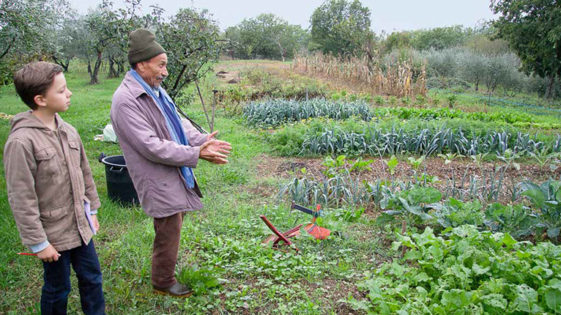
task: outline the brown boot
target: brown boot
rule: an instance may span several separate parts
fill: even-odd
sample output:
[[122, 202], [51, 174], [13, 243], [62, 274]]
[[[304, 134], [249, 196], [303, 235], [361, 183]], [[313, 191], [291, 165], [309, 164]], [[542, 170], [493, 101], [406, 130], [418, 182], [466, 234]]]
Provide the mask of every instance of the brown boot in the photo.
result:
[[193, 291], [188, 287], [184, 285], [177, 282], [175, 284], [170, 287], [166, 288], [161, 288], [154, 286], [153, 287], [155, 293], [164, 295], [168, 295], [176, 297], [188, 297], [192, 295]]

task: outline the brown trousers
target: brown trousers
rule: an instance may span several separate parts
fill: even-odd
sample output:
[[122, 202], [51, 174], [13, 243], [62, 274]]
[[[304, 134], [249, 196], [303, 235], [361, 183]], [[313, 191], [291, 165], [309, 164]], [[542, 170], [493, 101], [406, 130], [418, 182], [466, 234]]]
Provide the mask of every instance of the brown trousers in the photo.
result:
[[181, 212], [168, 217], [160, 218], [154, 218], [154, 224], [155, 236], [153, 245], [152, 266], [152, 282], [153, 286], [161, 288], [166, 288], [170, 287], [176, 283], [175, 274], [175, 268], [177, 260], [180, 240], [180, 234], [185, 212]]

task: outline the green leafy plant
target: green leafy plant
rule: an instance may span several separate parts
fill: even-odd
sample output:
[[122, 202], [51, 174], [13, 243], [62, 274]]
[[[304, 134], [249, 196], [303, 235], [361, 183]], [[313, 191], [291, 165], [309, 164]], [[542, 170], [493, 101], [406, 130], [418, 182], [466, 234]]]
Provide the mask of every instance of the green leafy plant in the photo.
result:
[[493, 203], [486, 208], [485, 215], [486, 217], [485, 224], [491, 231], [498, 232], [498, 231], [510, 233], [514, 237], [518, 239], [534, 234], [538, 229], [539, 231], [537, 216], [533, 214], [528, 208], [520, 204], [514, 205], [503, 205], [499, 203]]
[[445, 165], [446, 165], [450, 164], [453, 160], [457, 158], [461, 158], [464, 157], [463, 155], [454, 153], [448, 153], [444, 154], [438, 154], [438, 157], [440, 157], [445, 160]]
[[550, 238], [554, 240], [558, 239], [560, 235], [561, 225], [561, 181], [554, 181], [550, 180], [538, 185], [531, 182], [524, 182], [522, 185], [524, 190], [522, 194], [528, 198], [537, 209], [541, 212], [538, 219], [541, 226], [546, 229], [547, 235]]
[[447, 99], [449, 108], [453, 108], [456, 105], [457, 101], [457, 96], [454, 94], [452, 94], [447, 97]]
[[344, 167], [346, 163], [346, 156], [342, 155], [338, 155], [334, 160], [331, 156], [326, 157], [323, 162], [322, 164], [327, 168], [321, 172], [325, 175], [325, 176], [329, 178], [333, 178], [336, 174], [340, 173], [341, 171]]
[[409, 156], [407, 160], [408, 162], [414, 170], [418, 170], [420, 166], [421, 166], [425, 159], [425, 158], [426, 157], [422, 156], [418, 158], [410, 157]]
[[437, 219], [437, 221], [442, 228], [457, 227], [466, 224], [473, 225], [477, 227], [482, 226], [484, 222], [484, 215], [482, 211], [482, 207], [479, 201], [466, 202], [465, 203], [450, 197], [446, 202], [429, 205], [434, 211], [430, 211]]
[[541, 243], [534, 245], [528, 242], [516, 242], [509, 234], [480, 232], [474, 226], [465, 225], [447, 230], [447, 238], [435, 235], [432, 229], [427, 227], [422, 234], [398, 235], [397, 241], [393, 243], [392, 249], [396, 251], [402, 247], [407, 249], [403, 258], [384, 263], [371, 274], [358, 284], [358, 289], [366, 293], [366, 300], [349, 299], [349, 304], [358, 310], [379, 314], [405, 314], [409, 313], [438, 314], [478, 314], [556, 313], [561, 311], [561, 267], [557, 262], [561, 260], [561, 247], [548, 243]]
[[384, 160], [384, 161], [387, 166], [391, 176], [395, 174], [395, 170], [399, 162], [395, 155], [392, 155], [390, 159], [388, 160]]
[[375, 161], [371, 160], [362, 160], [362, 158], [360, 156], [359, 158], [355, 160], [352, 164], [350, 168], [350, 172], [356, 172], [360, 173], [365, 171], [369, 171], [372, 169], [371, 166], [371, 164]]
[[426, 205], [438, 202], [442, 197], [441, 193], [436, 189], [431, 187], [414, 187], [414, 188], [393, 194], [386, 194], [380, 202], [380, 206], [382, 209], [386, 209], [377, 221], [380, 224], [390, 221], [397, 217], [403, 218], [409, 225], [413, 224], [416, 225], [430, 223], [428, 222], [434, 218], [428, 212]]
[[278, 99], [276, 100], [269, 100], [258, 102], [252, 102], [245, 106], [243, 110], [244, 117], [250, 125], [262, 127], [275, 127], [284, 124], [308, 119], [318, 117], [325, 117], [338, 120], [343, 120], [355, 116], [359, 117], [365, 121], [369, 121], [373, 117], [368, 105], [362, 101], [351, 102], [341, 101], [328, 101], [324, 99], [312, 99], [305, 101], [299, 101]]
[[208, 293], [209, 290], [219, 287], [220, 283], [219, 279], [215, 274], [219, 271], [216, 269], [201, 268], [195, 264], [194, 266], [184, 267], [180, 272], [178, 276], [178, 280], [192, 289], [195, 295], [200, 295]]

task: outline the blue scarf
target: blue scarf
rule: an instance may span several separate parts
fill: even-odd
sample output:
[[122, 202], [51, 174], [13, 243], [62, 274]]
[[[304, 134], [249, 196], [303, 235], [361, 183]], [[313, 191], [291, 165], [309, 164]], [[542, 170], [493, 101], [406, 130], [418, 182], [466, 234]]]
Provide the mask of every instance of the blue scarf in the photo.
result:
[[[129, 72], [140, 84], [146, 92], [149, 95], [153, 98], [165, 118], [168, 131], [173, 141], [179, 144], [189, 146], [189, 143], [182, 126], [180, 118], [177, 113], [176, 106], [164, 89], [158, 86], [159, 98], [155, 93], [155, 92], [143, 79], [135, 70], [131, 69]], [[185, 166], [180, 167], [180, 168], [185, 184], [187, 188], [194, 188], [194, 177], [192, 169]]]

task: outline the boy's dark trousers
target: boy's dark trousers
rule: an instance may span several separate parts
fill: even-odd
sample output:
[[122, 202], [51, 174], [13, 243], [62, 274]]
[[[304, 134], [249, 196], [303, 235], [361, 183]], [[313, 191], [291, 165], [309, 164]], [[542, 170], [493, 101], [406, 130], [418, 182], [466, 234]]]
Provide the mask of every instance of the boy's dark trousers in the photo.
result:
[[88, 245], [83, 244], [79, 247], [58, 253], [62, 254], [56, 262], [49, 263], [43, 262], [44, 270], [44, 285], [42, 290], [41, 303], [41, 312], [43, 315], [48, 314], [66, 314], [68, 297], [71, 288], [70, 277], [70, 265], [71, 263], [78, 279], [78, 284], [82, 309], [86, 315], [95, 314], [105, 314], [105, 305], [102, 287], [102, 276], [98, 259], [94, 245], [93, 240], [91, 240]]

